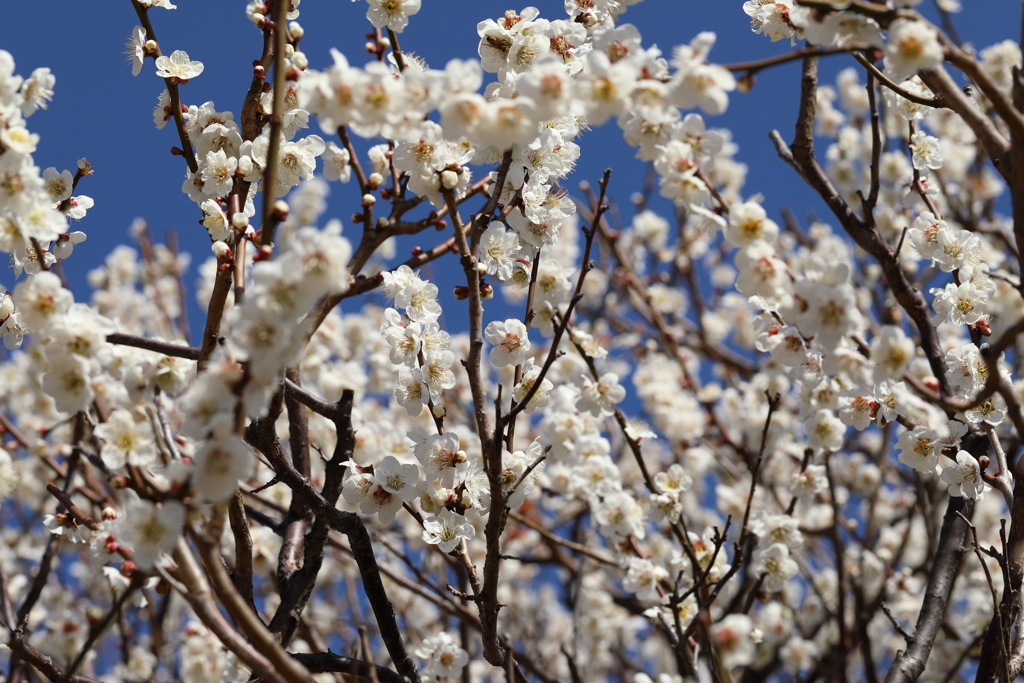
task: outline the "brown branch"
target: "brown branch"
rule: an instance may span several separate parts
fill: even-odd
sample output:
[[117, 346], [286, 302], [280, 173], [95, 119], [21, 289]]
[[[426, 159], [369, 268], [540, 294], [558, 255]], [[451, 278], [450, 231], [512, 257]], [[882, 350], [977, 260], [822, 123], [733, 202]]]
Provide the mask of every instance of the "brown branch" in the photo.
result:
[[[198, 170], [198, 166], [184, 123], [177, 80], [173, 78], [165, 78], [164, 81], [169, 94], [171, 114], [174, 120], [180, 143], [182, 152], [191, 173], [195, 174]], [[140, 22], [146, 33], [147, 39], [157, 43], [156, 51], [146, 53], [155, 58], [162, 55], [151, 21], [148, 16], [148, 6], [143, 5], [136, 0], [131, 1]]]
[[133, 347], [160, 353], [167, 356], [176, 357], [192, 360], [199, 360], [201, 351], [200, 349], [145, 337], [121, 333], [113, 333], [106, 336], [107, 343]]
[[942, 625], [947, 605], [959, 568], [967, 526], [964, 521], [973, 511], [973, 501], [956, 497], [950, 497], [941, 530], [937, 548], [926, 587], [924, 600], [913, 635], [908, 641], [907, 650], [896, 657], [885, 679], [885, 683], [914, 683], [923, 672], [936, 637]]
[[1008, 180], [1010, 176], [1009, 160], [1010, 144], [1000, 132], [994, 122], [979, 109], [960, 89], [950, 75], [943, 67], [939, 65], [936, 69], [919, 72], [919, 76], [928, 88], [940, 98], [944, 106], [956, 112], [977, 137], [997, 170]]
[[281, 131], [284, 115], [284, 93], [286, 85], [285, 74], [283, 67], [285, 45], [287, 41], [286, 12], [291, 0], [275, 0], [270, 18], [273, 32], [273, 64], [274, 68], [273, 83], [273, 99], [269, 133], [269, 143], [261, 187], [264, 194], [261, 217], [260, 246], [264, 248], [272, 246], [277, 222], [272, 216], [281, 142]]
[[[293, 490], [293, 494], [302, 498], [319, 520], [323, 520], [329, 527], [347, 536], [362, 579], [365, 593], [376, 618], [381, 637], [398, 671], [415, 683], [420, 681], [415, 663], [408, 654], [398, 626], [393, 607], [384, 588], [368, 532], [357, 515], [339, 510], [325, 496], [320, 494], [294, 467], [277, 443], [269, 440], [266, 428], [261, 429], [259, 420], [246, 430], [246, 439], [260, 450], [268, 460], [282, 482]], [[335, 498], [340, 492], [341, 476], [331, 493]]]
[[877, 229], [858, 218], [839, 193], [814, 156], [813, 129], [816, 110], [817, 72], [817, 58], [808, 55], [804, 60], [799, 111], [792, 151], [793, 160], [799, 167], [805, 180], [826, 203], [850, 237], [878, 262], [895, 297], [917, 326], [922, 348], [944, 397], [950, 394], [946, 373], [945, 354], [941, 346], [924, 297], [909, 281], [896, 256]]
[[[264, 653], [253, 646], [237, 631], [229, 625], [211, 591], [210, 587], [184, 537], [178, 540], [173, 556], [178, 566], [177, 574], [183, 585], [165, 572], [161, 575], [178, 590], [189, 603], [196, 615], [216, 637], [258, 676], [272, 683], [293, 683], [300, 680], [304, 683], [312, 679], [308, 674], [293, 679], [278, 671], [277, 667]], [[256, 615], [249, 613], [252, 619], [257, 619]], [[289, 674], [295, 671], [291, 668]]]
[[944, 104], [941, 98], [934, 97], [930, 98], [921, 96], [908, 92], [888, 77], [864, 56], [858, 52], [854, 52], [853, 55], [856, 60], [863, 65], [868, 72], [883, 85], [901, 97], [917, 104], [934, 108], [942, 108]]
[[237, 490], [228, 504], [228, 516], [235, 543], [235, 564], [231, 578], [237, 590], [253, 613], [258, 614], [253, 597], [253, 560], [252, 551], [253, 545], [240, 490]]
[[753, 74], [765, 68], [801, 59], [805, 56], [811, 54], [822, 56], [847, 53], [873, 49], [873, 46], [862, 44], [856, 44], [839, 47], [830, 47], [826, 48], [812, 47], [801, 48], [784, 54], [756, 60], [720, 65], [731, 72], [745, 72], [749, 74]]
[[335, 654], [329, 651], [317, 653], [292, 653], [292, 657], [301, 663], [312, 673], [330, 673], [330, 672], [354, 675], [359, 683], [366, 683], [372, 680], [370, 674], [372, 669], [380, 683], [408, 683], [409, 679], [381, 665], [374, 665], [362, 660]]

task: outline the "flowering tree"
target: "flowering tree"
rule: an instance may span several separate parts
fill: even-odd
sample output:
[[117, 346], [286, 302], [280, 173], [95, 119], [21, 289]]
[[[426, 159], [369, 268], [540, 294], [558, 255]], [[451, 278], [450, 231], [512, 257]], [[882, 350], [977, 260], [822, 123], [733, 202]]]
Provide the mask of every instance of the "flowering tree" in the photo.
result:
[[[164, 84], [154, 123], [176, 137], [184, 185], [212, 245], [195, 292], [206, 314], [198, 347], [190, 344], [184, 256], [134, 225], [138, 251], [121, 245], [90, 276], [91, 304], [77, 302], [64, 277], [85, 234], [68, 228], [94, 205], [77, 188], [93, 171], [84, 158], [74, 172], [38, 168], [28, 118], [46, 107], [56, 81], [46, 67], [19, 77], [12, 54], [0, 50], [0, 247], [14, 263], [14, 291], [0, 295], [0, 331], [11, 356], [0, 368], [0, 492], [5, 533], [0, 555], [0, 619], [9, 681], [446, 681], [881, 681], [1014, 680], [1024, 664], [1024, 477], [1021, 451], [1024, 210], [1024, 85], [1020, 44], [1009, 40], [976, 52], [959, 42], [951, 16], [957, 0], [937, 0], [941, 30], [906, 2], [745, 1], [753, 30], [794, 48], [753, 63], [722, 65], [710, 61], [716, 35], [703, 32], [665, 58], [623, 16], [635, 0], [565, 0], [565, 14], [513, 9], [478, 24], [479, 56], [433, 69], [400, 48], [399, 36], [421, 9], [420, 0], [368, 0], [368, 64], [335, 50], [332, 64], [312, 64], [303, 51], [299, 0], [250, 2], [245, 10], [263, 44], [239, 112], [187, 103], [188, 84], [205, 66], [156, 38], [163, 0], [131, 0], [138, 22], [127, 45], [134, 75], [154, 68]], [[803, 69], [792, 141], [772, 130], [781, 172], [808, 184], [832, 211], [827, 221], [772, 220], [746, 182], [728, 131], [705, 127], [760, 70], [799, 59]], [[652, 171], [629, 207], [614, 206], [608, 188], [631, 183], [608, 170], [567, 187], [588, 129], [615, 121]], [[327, 182], [359, 187], [351, 216], [322, 220]], [[437, 262], [461, 273], [455, 291], [442, 291], [420, 268]], [[831, 86], [818, 83], [819, 58], [856, 60]], [[395, 258], [396, 239], [435, 234], [435, 245]], [[674, 211], [656, 212], [655, 189]]]

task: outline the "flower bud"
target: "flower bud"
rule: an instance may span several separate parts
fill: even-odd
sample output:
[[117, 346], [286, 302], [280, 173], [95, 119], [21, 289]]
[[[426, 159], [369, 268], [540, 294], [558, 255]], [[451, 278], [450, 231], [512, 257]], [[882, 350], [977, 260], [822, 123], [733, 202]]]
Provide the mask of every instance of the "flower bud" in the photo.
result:
[[362, 200], [362, 206], [369, 207], [375, 204], [376, 198], [371, 194], [368, 193], [363, 195]]
[[14, 304], [12, 299], [8, 296], [4, 295], [0, 295], [3, 297], [0, 301], [0, 321], [6, 320], [14, 310]]
[[386, 37], [382, 37], [379, 43], [381, 50], [388, 50], [391, 46], [390, 39]]
[[237, 166], [236, 174], [243, 177], [251, 175], [254, 169], [254, 163], [249, 155], [244, 155], [239, 158]]
[[382, 175], [377, 172], [372, 172], [367, 179], [367, 184], [370, 189], [374, 190], [384, 183], [384, 179]]
[[986, 470], [990, 466], [991, 462], [989, 456], [984, 455], [978, 458], [979, 466], [981, 470]]
[[105, 521], [109, 521], [117, 518], [117, 513], [114, 509], [109, 507], [105, 507], [102, 511], [102, 519]]
[[125, 560], [120, 566], [120, 575], [127, 577], [131, 577], [137, 570], [137, 566], [134, 562], [130, 560]]
[[432, 409], [432, 413], [434, 417], [439, 419], [445, 417], [446, 413], [445, 408], [441, 405], [434, 405]]
[[461, 285], [455, 287], [453, 291], [453, 296], [458, 300], [464, 300], [468, 299], [469, 295], [469, 290], [467, 286]]
[[273, 205], [273, 217], [279, 221], [283, 221], [287, 219], [289, 214], [289, 205], [283, 200], [276, 200]]
[[459, 181], [459, 175], [450, 169], [447, 169], [441, 173], [441, 182], [444, 188], [450, 190], [456, 187]]
[[294, 45], [285, 43], [284, 49], [283, 56], [288, 59], [292, 58], [295, 53]]
[[494, 291], [492, 286], [488, 283], [481, 283], [480, 288], [481, 300], [488, 300], [492, 299], [494, 295]]
[[114, 475], [110, 480], [110, 484], [111, 488], [117, 490], [126, 488], [128, 484], [128, 480], [126, 476], [122, 475]]
[[737, 91], [744, 93], [749, 92], [753, 87], [756, 81], [755, 75], [752, 73], [748, 73], [737, 80]]
[[150, 39], [145, 42], [143, 46], [144, 52], [148, 54], [155, 54], [158, 50], [158, 45], [154, 40]]
[[213, 243], [211, 248], [213, 253], [219, 261], [225, 261], [232, 258], [232, 249], [223, 241], [218, 240]]
[[240, 212], [235, 212], [231, 217], [231, 222], [233, 227], [239, 230], [245, 229], [249, 224], [249, 219], [244, 213]]
[[467, 462], [467, 455], [465, 451], [460, 449], [454, 456], [453, 461], [456, 464], [461, 464]]
[[377, 45], [373, 42], [368, 41], [365, 45], [364, 48], [367, 53], [373, 54], [377, 54]]
[[479, 275], [484, 276], [487, 272], [487, 265], [481, 262], [477, 262], [477, 270]]
[[288, 25], [288, 30], [291, 36], [295, 40], [300, 40], [304, 35], [304, 30], [302, 26], [296, 21], [291, 21]]
[[94, 626], [102, 622], [104, 617], [104, 610], [97, 605], [91, 605], [86, 610], [86, 618], [89, 625]]
[[360, 212], [356, 212], [352, 214], [351, 219], [352, 223], [357, 224], [362, 223], [364, 219], [364, 214]]
[[303, 52], [295, 52], [292, 56], [292, 62], [295, 67], [301, 71], [305, 71], [309, 67], [308, 59]]

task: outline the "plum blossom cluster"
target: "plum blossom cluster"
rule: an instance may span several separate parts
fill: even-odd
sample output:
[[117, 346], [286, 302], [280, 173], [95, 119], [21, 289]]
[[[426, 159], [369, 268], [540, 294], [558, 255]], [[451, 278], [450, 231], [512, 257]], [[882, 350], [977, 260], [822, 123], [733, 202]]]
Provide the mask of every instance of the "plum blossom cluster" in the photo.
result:
[[[166, 86], [153, 120], [189, 142], [176, 152], [207, 256], [195, 279], [195, 300], [208, 314], [201, 337], [190, 329], [185, 281], [189, 257], [157, 242], [141, 219], [129, 231], [138, 248], [119, 246], [89, 274], [90, 304], [61, 279], [85, 233], [68, 231], [67, 219], [84, 219], [93, 201], [75, 192], [92, 167], [40, 171], [25, 120], [53, 96], [54, 77], [43, 67], [24, 80], [0, 50], [0, 249], [11, 254], [16, 284], [0, 296], [0, 325], [11, 357], [0, 366], [0, 575], [18, 623], [3, 632], [12, 674], [47, 666], [53, 677], [212, 682], [306, 677], [304, 669], [411, 680], [729, 681], [744, 678], [874, 678], [910, 659], [897, 630], [935, 641], [924, 676], [943, 679], [960, 667], [1014, 666], [991, 635], [1021, 629], [1012, 613], [995, 611], [992, 593], [1023, 589], [1004, 559], [1022, 553], [1014, 495], [1022, 418], [1020, 258], [999, 194], [1020, 184], [1010, 142], [1024, 127], [1012, 104], [1021, 47], [1010, 39], [971, 54], [912, 8], [915, 4], [744, 2], [752, 31], [778, 42], [860, 51], [860, 67], [841, 70], [832, 85], [816, 82], [813, 50], [783, 57], [805, 60], [798, 138], [779, 152], [826, 199], [832, 218], [780, 216], [748, 180], [730, 133], [711, 124], [760, 68], [711, 63], [716, 35], [704, 32], [665, 55], [624, 19], [628, 0], [567, 0], [559, 17], [529, 6], [482, 19], [470, 41], [478, 56], [433, 69], [411, 53], [425, 8], [419, 0], [366, 0], [369, 64], [334, 49], [325, 68], [311, 68], [296, 0], [267, 0], [244, 9], [265, 46], [240, 112], [182, 102], [204, 65], [178, 50], [166, 55], [140, 25], [127, 46], [134, 74], [150, 59]], [[625, 206], [614, 174], [577, 195], [570, 189], [588, 129], [615, 120], [653, 180]], [[349, 184], [352, 228], [327, 213], [333, 181]], [[395, 241], [433, 234], [438, 246], [396, 259]], [[967, 72], [978, 92], [949, 88], [947, 66]], [[117, 620], [116, 635], [82, 625]], [[115, 665], [94, 654], [120, 649]]]

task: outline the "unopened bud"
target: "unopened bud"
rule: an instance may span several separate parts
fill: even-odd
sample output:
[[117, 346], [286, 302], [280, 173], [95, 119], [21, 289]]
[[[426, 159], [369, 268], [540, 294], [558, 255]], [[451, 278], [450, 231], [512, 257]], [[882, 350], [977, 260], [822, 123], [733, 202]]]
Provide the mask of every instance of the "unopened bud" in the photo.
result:
[[158, 46], [155, 40], [150, 39], [145, 42], [143, 47], [144, 51], [148, 54], [155, 54], [158, 50]]
[[372, 172], [367, 179], [367, 184], [370, 189], [374, 190], [384, 183], [384, 179], [382, 175], [377, 172]]
[[366, 52], [372, 54], [377, 54], [377, 47], [376, 43], [372, 42], [367, 42], [364, 47]]
[[304, 29], [297, 21], [293, 21], [288, 24], [288, 30], [291, 36], [295, 40], [300, 40], [304, 35]]
[[990, 458], [986, 455], [979, 457], [978, 460], [979, 466], [981, 470], [985, 470], [989, 467], [991, 463]]
[[213, 243], [211, 247], [212, 251], [218, 260], [222, 261], [226, 261], [232, 258], [232, 249], [223, 241], [218, 240]]
[[127, 577], [131, 577], [137, 570], [137, 566], [134, 562], [130, 560], [125, 560], [120, 566], [119, 570], [121, 575]]
[[309, 67], [308, 59], [303, 52], [295, 52], [292, 57], [292, 62], [295, 67], [301, 71], [305, 71]]
[[388, 228], [389, 224], [389, 219], [385, 217], [379, 217], [376, 223], [376, 228], [379, 230], [384, 230]]
[[981, 336], [991, 336], [991, 330], [990, 326], [988, 322], [984, 320], [980, 320], [974, 325]]
[[105, 507], [102, 511], [102, 519], [105, 521], [109, 521], [117, 518], [117, 513], [114, 509], [109, 507]]
[[494, 291], [492, 286], [488, 283], [481, 283], [480, 288], [481, 300], [488, 300], [492, 299], [494, 295]]
[[231, 217], [231, 222], [233, 227], [239, 230], [245, 229], [249, 224], [249, 218], [242, 212], [236, 212]]
[[469, 290], [467, 286], [461, 285], [455, 287], [453, 291], [453, 296], [458, 300], [464, 300], [468, 299], [469, 295]]
[[590, 28], [596, 25], [597, 21], [598, 21], [596, 15], [588, 12], [581, 17], [582, 21], [581, 22], [585, 27]]
[[390, 39], [384, 36], [379, 43], [382, 50], [388, 50], [391, 46]]
[[412, 256], [417, 256], [422, 255], [423, 251], [422, 247], [418, 246], [414, 246], [411, 251]]
[[375, 204], [376, 198], [371, 194], [368, 193], [363, 195], [362, 200], [362, 206], [369, 207]]
[[441, 182], [445, 189], [451, 190], [457, 186], [459, 181], [459, 177], [457, 173], [451, 170], [446, 170], [441, 173]]
[[487, 273], [487, 265], [481, 262], [477, 262], [477, 268], [478, 274], [482, 276]]
[[289, 205], [283, 200], [276, 200], [273, 205], [273, 215], [276, 220], [283, 221], [287, 219], [289, 214]]
[[0, 295], [4, 297], [0, 301], [0, 321], [6, 320], [14, 310], [14, 304], [12, 299], [8, 296], [4, 295]]
[[351, 219], [352, 223], [357, 224], [362, 223], [364, 219], [364, 214], [360, 212], [356, 212], [352, 214]]
[[467, 455], [465, 451], [460, 449], [454, 456], [453, 461], [456, 464], [461, 464], [467, 461]]
[[432, 409], [432, 413], [434, 417], [439, 419], [444, 417], [446, 414], [445, 408], [441, 405], [434, 405]]
[[266, 29], [267, 23], [267, 18], [264, 14], [258, 13], [254, 13], [252, 16], [252, 20], [257, 27], [262, 30]]
[[102, 622], [104, 618], [104, 610], [100, 607], [96, 605], [92, 605], [86, 609], [86, 618], [89, 625], [94, 626]]
[[244, 155], [239, 158], [237, 166], [236, 174], [243, 177], [251, 175], [254, 169], [254, 163], [249, 155]]
[[284, 49], [283, 56], [288, 59], [292, 58], [295, 53], [294, 45], [285, 43]]
[[126, 488], [128, 484], [128, 479], [123, 475], [114, 475], [110, 480], [110, 487], [116, 490]]
[[748, 73], [737, 80], [737, 90], [744, 93], [752, 90], [756, 80], [753, 73]]

